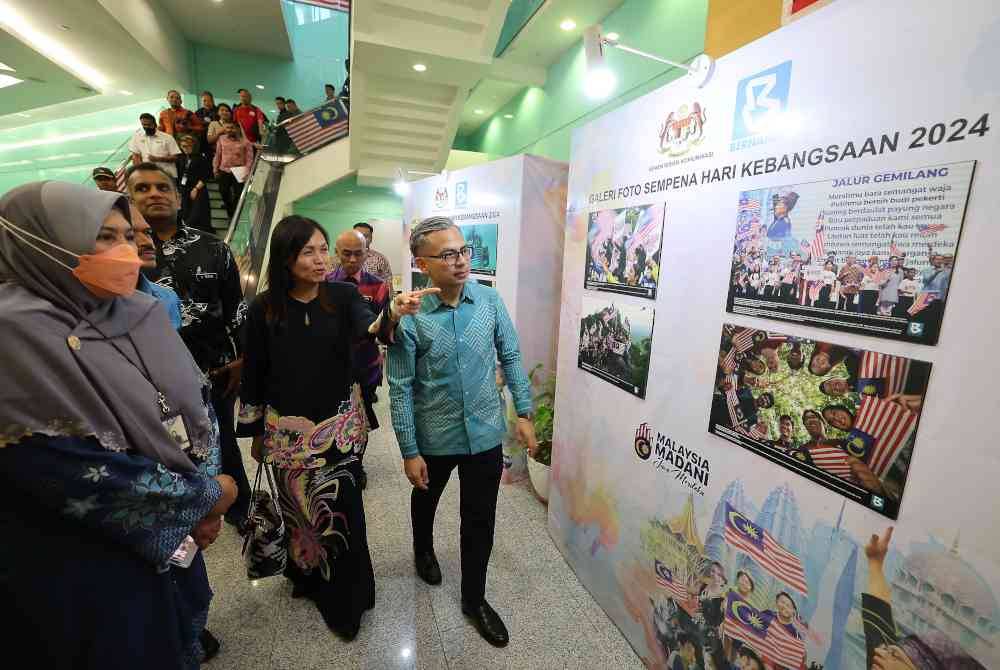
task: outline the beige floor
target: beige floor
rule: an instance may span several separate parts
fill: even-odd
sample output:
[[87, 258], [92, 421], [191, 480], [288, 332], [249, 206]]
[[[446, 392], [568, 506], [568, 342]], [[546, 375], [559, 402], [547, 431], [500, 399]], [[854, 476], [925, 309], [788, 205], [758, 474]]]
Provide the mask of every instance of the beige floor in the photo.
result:
[[376, 606], [364, 617], [360, 634], [352, 644], [343, 643], [327, 629], [311, 602], [291, 599], [289, 584], [281, 577], [249, 582], [243, 571], [238, 535], [229, 527], [205, 556], [215, 594], [208, 626], [223, 644], [219, 656], [204, 667], [210, 670], [233, 668], [308, 670], [324, 668], [425, 668], [429, 669], [532, 668], [642, 668], [642, 664], [608, 618], [575, 577], [552, 542], [545, 528], [545, 509], [526, 483], [501, 487], [495, 543], [489, 572], [488, 599], [508, 625], [512, 642], [502, 651], [487, 645], [464, 619], [459, 608], [458, 481], [455, 475], [439, 506], [434, 539], [444, 578], [442, 586], [430, 587], [414, 576], [408, 506], [410, 486], [402, 474], [398, 449], [387, 418], [388, 404], [385, 400], [377, 405], [383, 428], [373, 434], [365, 461], [370, 482], [365, 498], [370, 546], [376, 574]]

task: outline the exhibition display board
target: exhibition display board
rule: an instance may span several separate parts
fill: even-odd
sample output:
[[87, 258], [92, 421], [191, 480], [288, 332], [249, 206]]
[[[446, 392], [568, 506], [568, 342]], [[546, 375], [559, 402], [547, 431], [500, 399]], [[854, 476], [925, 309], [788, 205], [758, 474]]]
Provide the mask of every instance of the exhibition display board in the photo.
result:
[[[429, 216], [448, 216], [459, 226], [472, 251], [470, 280], [495, 289], [502, 296], [519, 335], [524, 366], [529, 371], [539, 365], [550, 375], [555, 369], [559, 324], [568, 166], [564, 163], [529, 155], [520, 155], [446, 173], [411, 183], [411, 189], [404, 202], [404, 239], [408, 240], [413, 225]], [[505, 444], [505, 480], [510, 481], [522, 476], [526, 467], [523, 454], [512, 439], [510, 445]], [[404, 245], [404, 266], [409, 268], [403, 282], [407, 290], [428, 285], [426, 276], [417, 269], [408, 247]]]
[[992, 346], [999, 325], [987, 289], [995, 275], [1000, 191], [997, 64], [1000, 60], [1000, 7], [986, 0], [965, 2], [942, 23], [942, 6], [930, 0], [838, 0], [719, 60], [713, 78], [701, 89], [682, 78], [574, 131], [571, 157], [564, 254], [554, 449], [549, 521], [552, 536], [581, 580], [650, 667], [743, 668], [755, 656], [772, 668], [869, 668], [875, 655], [897, 655], [901, 667], [1000, 667], [1000, 567], [998, 463], [987, 423], [1000, 409], [993, 383], [1000, 371]]

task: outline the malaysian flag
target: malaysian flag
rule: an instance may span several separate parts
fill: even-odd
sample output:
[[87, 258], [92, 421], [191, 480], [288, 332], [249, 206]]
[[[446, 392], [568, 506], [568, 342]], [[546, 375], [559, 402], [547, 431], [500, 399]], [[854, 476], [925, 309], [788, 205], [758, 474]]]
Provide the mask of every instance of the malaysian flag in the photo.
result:
[[756, 339], [756, 335], [759, 331], [757, 329], [745, 328], [735, 334], [732, 340], [734, 349], [741, 353], [745, 352], [753, 347]]
[[805, 659], [805, 647], [803, 641], [795, 634], [787, 630], [784, 625], [774, 619], [773, 614], [765, 614], [750, 605], [735, 591], [731, 591], [727, 597], [724, 624], [724, 632], [728, 637], [739, 640], [772, 662], [784, 667], [793, 668], [801, 667]]
[[906, 256], [896, 244], [893, 237], [890, 242], [889, 251], [890, 257], [893, 256], [901, 257]]
[[680, 602], [684, 601], [688, 599], [688, 595], [686, 587], [681, 583], [675, 579], [674, 573], [658, 559], [654, 559], [654, 570], [656, 577], [657, 584], [666, 591], [674, 598]]
[[348, 131], [348, 116], [346, 110], [339, 101], [332, 101], [312, 111], [301, 114], [288, 121], [284, 126], [290, 138], [300, 152], [305, 153], [347, 135]]
[[870, 396], [886, 397], [903, 392], [910, 367], [910, 360], [900, 357], [868, 351], [862, 355], [859, 366], [858, 380], [856, 388], [857, 392], [863, 395]]
[[753, 559], [767, 572], [802, 594], [807, 596], [807, 585], [803, 567], [799, 558], [786, 549], [772, 537], [770, 533], [751, 521], [726, 502], [726, 518], [724, 534], [725, 543], [745, 553]]
[[824, 471], [835, 476], [845, 479], [851, 479], [851, 470], [847, 460], [847, 455], [843, 449], [837, 446], [820, 444], [808, 448], [809, 455], [814, 465]]
[[874, 474], [881, 478], [886, 475], [901, 451], [911, 438], [916, 427], [917, 415], [892, 402], [868, 396], [863, 398], [852, 429], [847, 436], [847, 452], [866, 462]]
[[922, 236], [927, 236], [934, 235], [945, 230], [947, 226], [943, 224], [917, 224], [918, 233]]
[[912, 305], [906, 312], [912, 317], [927, 307], [936, 297], [936, 295], [928, 292], [922, 292], [917, 294]]
[[114, 173], [116, 186], [116, 190], [122, 193], [127, 193], [127, 171], [129, 164], [129, 161], [123, 162]]
[[328, 8], [338, 11], [345, 12], [350, 12], [351, 8], [351, 0], [291, 0], [294, 2]]
[[824, 215], [822, 212], [817, 221], [813, 240], [810, 247], [812, 258], [817, 259], [826, 257], [825, 242], [825, 227], [823, 223]]
[[759, 213], [761, 208], [761, 204], [759, 199], [742, 197], [741, 196], [739, 204], [739, 212], [748, 212]]

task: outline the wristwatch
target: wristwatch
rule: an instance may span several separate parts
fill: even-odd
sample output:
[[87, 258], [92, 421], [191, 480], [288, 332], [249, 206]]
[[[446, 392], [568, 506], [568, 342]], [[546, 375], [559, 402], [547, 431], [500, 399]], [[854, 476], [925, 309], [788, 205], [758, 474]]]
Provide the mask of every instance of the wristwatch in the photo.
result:
[[529, 414], [518, 414], [518, 418], [521, 419], [532, 420], [532, 416], [529, 412]]

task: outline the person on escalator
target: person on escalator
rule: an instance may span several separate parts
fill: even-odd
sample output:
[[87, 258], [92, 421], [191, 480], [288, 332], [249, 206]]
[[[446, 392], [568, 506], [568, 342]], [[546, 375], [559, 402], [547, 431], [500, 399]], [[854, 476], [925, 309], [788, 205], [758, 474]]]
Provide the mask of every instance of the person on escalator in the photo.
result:
[[253, 162], [254, 152], [252, 145], [240, 132], [240, 128], [235, 122], [228, 122], [224, 127], [224, 134], [217, 139], [213, 169], [229, 218], [233, 217], [241, 195], [244, 183], [248, 176]]

